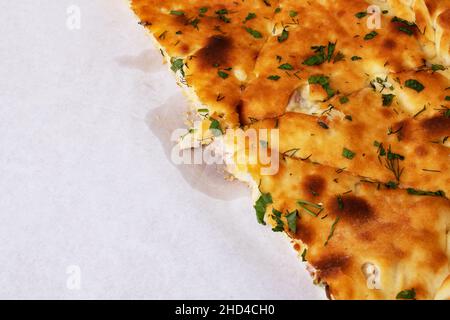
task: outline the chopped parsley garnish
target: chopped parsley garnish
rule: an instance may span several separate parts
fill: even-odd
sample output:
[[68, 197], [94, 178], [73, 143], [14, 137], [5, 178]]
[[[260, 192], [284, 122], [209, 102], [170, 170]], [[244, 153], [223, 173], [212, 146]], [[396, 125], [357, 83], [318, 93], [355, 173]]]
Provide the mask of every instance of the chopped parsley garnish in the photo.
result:
[[280, 232], [284, 231], [284, 224], [281, 218], [282, 217], [282, 213], [279, 211], [273, 208], [272, 211], [272, 219], [274, 219], [276, 223], [276, 226], [272, 228], [272, 231], [275, 232]]
[[311, 56], [305, 60], [303, 62], [304, 65], [310, 66], [319, 65], [325, 62], [326, 59], [325, 54], [325, 46], [314, 46], [312, 48], [316, 54]]
[[303, 63], [305, 65], [311, 66], [318, 65], [322, 64], [325, 60], [325, 59], [324, 55], [320, 54], [319, 54], [312, 56], [306, 59]]
[[361, 19], [367, 16], [367, 12], [359, 12], [355, 14], [355, 17], [359, 19]]
[[374, 144], [374, 146], [378, 148], [378, 151], [377, 152], [379, 156], [385, 156], [386, 154], [386, 152], [383, 146], [383, 144], [375, 140], [373, 144]]
[[199, 18], [195, 18], [193, 19], [188, 23], [191, 25], [196, 29], [198, 29], [198, 25], [200, 21], [200, 19]]
[[333, 60], [333, 64], [334, 63], [345, 60], [345, 56], [340, 50], [335, 56]]
[[414, 31], [417, 26], [415, 23], [407, 21], [407, 20], [397, 17], [393, 17], [391, 21], [391, 22], [395, 22], [400, 24], [400, 26], [398, 26], [398, 30], [405, 33], [410, 36], [414, 34]]
[[207, 7], [203, 7], [199, 9], [199, 13], [201, 14], [205, 14], [208, 10], [208, 8]]
[[271, 75], [266, 78], [273, 81], [278, 81], [280, 78], [280, 76], [276, 75]]
[[[300, 207], [306, 211], [306, 212], [314, 217], [318, 217], [318, 216], [323, 210], [323, 206], [319, 204], [317, 204], [304, 200], [298, 200], [297, 203]], [[312, 210], [314, 209], [319, 209], [317, 210]]]
[[352, 56], [351, 59], [353, 61], [362, 60], [362, 58], [358, 56]]
[[336, 43], [333, 43], [329, 42], [327, 50], [327, 58], [328, 62], [330, 62], [332, 58], [336, 47]]
[[219, 77], [221, 77], [223, 79], [227, 79], [229, 76], [229, 74], [223, 71], [219, 70], [218, 73]]
[[344, 147], [342, 152], [342, 156], [346, 158], [351, 160], [351, 158], [352, 160], [355, 156], [357, 154], [352, 151]]
[[445, 99], [446, 101], [450, 101], [450, 96], [446, 96]]
[[253, 36], [254, 38], [258, 39], [262, 38], [262, 34], [258, 31], [251, 28], [245, 28], [247, 32]]
[[212, 130], [212, 131], [215, 136], [219, 136], [223, 134], [223, 132], [221, 128], [220, 122], [217, 120], [212, 118], [210, 119], [211, 123], [209, 129]]
[[418, 81], [414, 79], [410, 79], [405, 81], [405, 85], [406, 87], [414, 90], [418, 92], [420, 92], [425, 88], [423, 84], [422, 84]]
[[298, 12], [296, 11], [291, 10], [289, 13], [289, 16], [292, 18], [297, 16], [298, 14]]
[[400, 161], [404, 161], [405, 157], [399, 154], [391, 152], [391, 147], [390, 145], [387, 151], [386, 151], [382, 143], [375, 141], [374, 144], [378, 149], [378, 155], [380, 163], [381, 163], [381, 157], [385, 157], [386, 155], [385, 162], [385, 167], [393, 173], [395, 177], [397, 182], [399, 182], [404, 169], [405, 168], [400, 168]]
[[286, 217], [288, 225], [289, 230], [293, 233], [296, 233], [297, 229], [297, 220], [298, 210], [296, 210], [292, 212], [287, 214]]
[[218, 18], [226, 23], [230, 23], [232, 21], [227, 17], [228, 13], [228, 10], [226, 9], [221, 9], [215, 12], [218, 16]]
[[171, 64], [171, 70], [176, 73], [178, 70], [182, 74], [183, 78], [185, 74], [184, 73], [183, 69], [184, 63], [183, 59], [172, 59]]
[[396, 299], [405, 299], [410, 300], [415, 299], [416, 295], [415, 289], [413, 288], [409, 290], [404, 290], [398, 293], [396, 297]]
[[307, 249], [305, 248], [302, 253], [301, 255], [303, 263], [304, 262], [308, 261], [306, 259], [307, 252]]
[[262, 193], [258, 200], [256, 202], [254, 206], [256, 213], [258, 223], [263, 224], [261, 225], [266, 225], [264, 218], [267, 206], [273, 203], [272, 197], [270, 193]]
[[424, 196], [432, 196], [441, 197], [445, 197], [445, 192], [441, 190], [435, 191], [436, 192], [430, 191], [425, 191], [412, 188], [408, 188], [407, 191], [407, 193], [411, 195]]
[[394, 94], [383, 94], [382, 97], [383, 106], [385, 106], [386, 107], [391, 105], [395, 96]]
[[171, 10], [170, 13], [172, 15], [180, 16], [184, 15], [184, 11], [176, 10]]
[[416, 26], [416, 24], [412, 22], [406, 20], [395, 16], [391, 20], [391, 22], [397, 22], [410, 26]]
[[431, 68], [433, 72], [439, 71], [443, 71], [447, 69], [442, 65], [438, 64], [432, 64], [432, 67]]
[[303, 62], [304, 65], [311, 66], [320, 65], [324, 63], [326, 61], [330, 62], [333, 56], [336, 47], [336, 43], [333, 43], [329, 42], [327, 47], [327, 51], [325, 54], [325, 49], [326, 47], [321, 45], [319, 46], [315, 46], [311, 47], [315, 54], [309, 57], [305, 60]]
[[378, 34], [376, 31], [373, 31], [369, 33], [364, 36], [364, 40], [371, 40], [375, 38]]
[[390, 160], [396, 160], [394, 159], [402, 160], [402, 162], [405, 158], [405, 157], [399, 154], [391, 152], [391, 148], [389, 146], [387, 154], [387, 158]]
[[390, 181], [385, 184], [386, 188], [391, 189], [397, 189], [398, 187], [398, 183], [391, 181]]
[[407, 20], [400, 18], [395, 16], [395, 17], [392, 18], [391, 22], [399, 22], [409, 26], [415, 26], [415, 23], [407, 21]]
[[310, 76], [308, 80], [309, 84], [317, 84], [321, 85], [323, 89], [327, 92], [328, 98], [330, 98], [334, 96], [335, 95], [335, 91], [330, 87], [329, 81], [329, 77], [328, 77], [321, 75], [312, 75], [314, 76]]
[[346, 96], [342, 97], [339, 99], [339, 100], [341, 104], [345, 104], [349, 102], [349, 98]]
[[444, 117], [446, 118], [450, 118], [450, 110], [449, 108], [445, 108], [444, 112], [443, 113]]
[[340, 218], [338, 215], [333, 223], [331, 227], [331, 229], [326, 241], [324, 244], [324, 246], [327, 246], [328, 243], [333, 236], [338, 222], [339, 222]]
[[292, 70], [294, 69], [292, 65], [288, 63], [285, 63], [281, 65], [277, 68], [284, 70]]
[[282, 11], [283, 10], [279, 7], [278, 7], [274, 10], [275, 14], [276, 14]]
[[244, 22], [251, 20], [255, 18], [256, 18], [256, 14], [254, 13], [249, 13], [245, 19]]
[[398, 29], [398, 30], [403, 32], [409, 35], [410, 36], [414, 34], [414, 32], [410, 29], [408, 27], [404, 27], [400, 26]]
[[283, 42], [287, 40], [289, 36], [289, 30], [288, 32], [286, 28], [284, 28], [282, 32], [278, 37], [278, 39], [277, 37], [279, 43]]

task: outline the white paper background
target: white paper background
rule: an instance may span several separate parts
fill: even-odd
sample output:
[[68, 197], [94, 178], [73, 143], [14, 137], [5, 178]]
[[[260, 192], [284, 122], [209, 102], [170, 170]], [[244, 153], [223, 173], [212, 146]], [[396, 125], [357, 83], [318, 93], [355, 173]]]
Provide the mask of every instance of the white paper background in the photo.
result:
[[[225, 299], [324, 299], [324, 291], [313, 286], [309, 277], [285, 238], [257, 224], [248, 189], [238, 183], [225, 182], [215, 168], [177, 167], [167, 158], [171, 148], [168, 127], [179, 128], [186, 103], [149, 39], [123, 0], [30, 0], [12, 1], [0, 0], [0, 298], [68, 298]], [[81, 10], [81, 30], [71, 31], [66, 27], [67, 7], [77, 5]], [[81, 268], [81, 290], [67, 289], [67, 268], [73, 264]], [[208, 177], [206, 185], [196, 183], [198, 177]]]

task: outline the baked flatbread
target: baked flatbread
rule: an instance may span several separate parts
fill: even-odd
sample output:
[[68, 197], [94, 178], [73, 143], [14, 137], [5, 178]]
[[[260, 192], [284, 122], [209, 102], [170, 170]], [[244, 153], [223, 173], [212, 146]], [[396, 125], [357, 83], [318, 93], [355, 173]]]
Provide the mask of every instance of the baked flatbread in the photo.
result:
[[[449, 155], [450, 115], [450, 0], [382, 1], [342, 0], [240, 0], [236, 1], [202, 0], [131, 0], [132, 6], [142, 25], [146, 27], [203, 121], [202, 128], [219, 129], [231, 159], [227, 168], [235, 177], [249, 183], [253, 190], [257, 220], [263, 224], [269, 223], [274, 231], [283, 232], [290, 238], [303, 261], [307, 262], [316, 282], [325, 286], [332, 299], [450, 299], [450, 236], [450, 202], [447, 197], [450, 193]], [[261, 174], [262, 162], [250, 156], [250, 145], [244, 146], [245, 161], [237, 161], [239, 148], [224, 129], [277, 129], [280, 143], [275, 147], [264, 137], [257, 135], [258, 147], [280, 157], [279, 171], [270, 175]]]

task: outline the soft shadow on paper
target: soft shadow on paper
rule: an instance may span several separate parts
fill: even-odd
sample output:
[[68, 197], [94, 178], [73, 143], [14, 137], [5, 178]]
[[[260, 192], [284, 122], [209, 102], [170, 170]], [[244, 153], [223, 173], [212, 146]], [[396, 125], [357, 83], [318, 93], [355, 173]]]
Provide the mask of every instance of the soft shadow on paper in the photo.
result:
[[121, 56], [116, 58], [116, 62], [122, 67], [141, 71], [145, 73], [151, 72], [153, 70], [163, 69], [162, 61], [162, 57], [155, 54], [154, 50], [146, 50], [137, 55], [129, 55]]
[[178, 128], [187, 128], [183, 121], [186, 119], [187, 103], [181, 94], [171, 97], [161, 106], [150, 111], [146, 118], [148, 126], [153, 133], [159, 140], [164, 150], [165, 155], [170, 162], [177, 168], [187, 183], [193, 188], [213, 198], [223, 200], [229, 200], [248, 197], [250, 193], [247, 186], [240, 182], [236, 181], [225, 181], [227, 175], [221, 166], [215, 165], [200, 164], [202, 165], [187, 164], [175, 165], [171, 159], [171, 153], [175, 143], [171, 140], [172, 132]]

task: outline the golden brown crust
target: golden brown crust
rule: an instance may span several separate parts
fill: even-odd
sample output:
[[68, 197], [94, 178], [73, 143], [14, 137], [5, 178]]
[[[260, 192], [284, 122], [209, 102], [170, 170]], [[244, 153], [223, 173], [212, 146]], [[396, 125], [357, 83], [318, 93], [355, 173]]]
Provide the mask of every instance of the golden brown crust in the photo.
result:
[[[283, 213], [299, 210], [296, 233], [292, 234], [286, 226], [286, 232], [307, 245], [306, 259], [316, 268], [319, 278], [328, 284], [333, 297], [339, 299], [394, 299], [400, 291], [415, 288], [417, 299], [433, 299], [443, 281], [449, 273], [447, 246], [447, 231], [450, 224], [450, 203], [447, 199], [422, 196], [411, 196], [404, 189], [391, 190], [377, 184], [364, 182], [348, 173], [338, 171], [334, 168], [294, 159], [286, 158], [281, 164], [280, 172], [274, 176], [260, 176], [258, 166], [249, 169], [256, 181], [261, 181], [260, 188], [261, 192], [271, 194], [274, 203], [267, 209], [266, 219], [275, 226], [275, 221], [269, 216], [273, 207]], [[368, 280], [363, 271], [363, 266], [368, 263], [372, 264], [377, 268], [379, 275], [379, 289], [369, 289], [367, 284]], [[303, 200], [322, 205], [323, 209], [317, 217], [312, 216], [296, 202]], [[327, 241], [333, 224], [337, 217], [341, 217], [335, 227], [333, 236]], [[314, 194], [305, 189], [305, 185], [319, 186]]]
[[[327, 284], [331, 297], [339, 299], [395, 299], [399, 291], [413, 289], [418, 299], [448, 298], [450, 205], [444, 194], [450, 194], [449, 155], [450, 113], [450, 0], [385, 1], [341, 0], [328, 1], [284, 0], [243, 0], [226, 2], [221, 0], [132, 0], [132, 7], [171, 61], [180, 60], [183, 65], [173, 68], [183, 75], [181, 80], [225, 127], [244, 125], [254, 128], [280, 129], [279, 151], [283, 157], [279, 172], [272, 176], [261, 176], [259, 166], [247, 164], [239, 169], [250, 173], [262, 192], [271, 194], [273, 202], [266, 210], [266, 219], [275, 227], [279, 224], [271, 209], [280, 210], [284, 222], [286, 213], [299, 209], [295, 233], [285, 223], [283, 227], [296, 244], [298, 250], [308, 247], [306, 258], [316, 270], [316, 276]], [[380, 29], [368, 30], [369, 14], [364, 14], [371, 4], [380, 5]], [[321, 205], [319, 218], [310, 214], [298, 200]]]
[[[450, 136], [450, 119], [441, 111], [437, 111], [430, 107], [415, 117], [390, 107], [383, 106], [381, 95], [370, 89], [364, 89], [347, 97], [349, 102], [341, 104], [338, 98], [332, 99], [322, 106], [322, 111], [314, 115], [290, 112], [276, 119], [270, 119], [253, 123], [251, 128], [275, 128], [279, 130], [280, 139], [279, 152], [298, 158], [307, 158], [314, 162], [338, 168], [366, 178], [385, 183], [392, 182], [403, 187], [431, 191], [443, 190], [448, 196], [450, 192], [449, 158], [450, 149], [441, 143], [442, 137]], [[346, 157], [343, 153], [344, 148], [352, 152], [351, 158]], [[334, 116], [327, 116], [333, 112]]]
[[211, 113], [216, 113], [225, 126], [236, 126], [239, 122], [237, 110], [242, 90], [250, 79], [258, 53], [266, 40], [271, 29], [271, 20], [278, 1], [253, 0], [226, 2], [220, 0], [206, 1], [191, 0], [187, 1], [170, 0], [162, 2], [158, 0], [131, 0], [133, 9], [139, 17], [142, 24], [146, 26], [171, 59], [180, 58], [184, 61], [185, 83], [192, 88], [196, 95], [204, 105], [210, 108]]
[[[259, 55], [255, 70], [257, 77], [248, 86], [243, 97], [243, 117], [249, 123], [251, 119], [265, 119], [283, 114], [288, 101], [295, 89], [307, 86], [310, 76], [321, 75], [329, 77], [329, 84], [334, 91], [345, 95], [369, 86], [370, 82], [378, 77], [407, 70], [417, 69], [423, 66], [426, 59], [431, 57], [422, 46], [425, 39], [418, 29], [402, 22], [393, 21], [394, 16], [389, 14], [381, 14], [381, 28], [371, 31], [367, 28], [366, 19], [358, 19], [355, 14], [366, 10], [368, 4], [364, 1], [328, 1], [323, 5], [316, 2], [302, 1], [284, 1], [280, 4], [287, 9], [275, 17], [275, 26], [282, 26], [289, 31], [289, 39], [280, 44], [275, 37], [270, 37]], [[313, 47], [328, 45], [330, 43], [336, 43], [335, 53], [329, 61], [314, 65], [305, 64], [306, 60], [315, 54]], [[289, 16], [292, 11], [297, 12], [301, 22], [292, 23]], [[279, 65], [288, 63], [294, 67], [288, 72], [278, 69]], [[275, 84], [266, 78], [273, 73], [281, 77]], [[282, 57], [279, 61], [274, 58], [278, 55]], [[339, 52], [341, 58], [335, 59]], [[376, 32], [370, 37], [371, 32]]]

